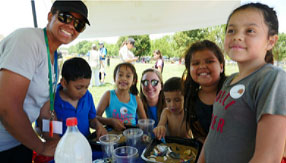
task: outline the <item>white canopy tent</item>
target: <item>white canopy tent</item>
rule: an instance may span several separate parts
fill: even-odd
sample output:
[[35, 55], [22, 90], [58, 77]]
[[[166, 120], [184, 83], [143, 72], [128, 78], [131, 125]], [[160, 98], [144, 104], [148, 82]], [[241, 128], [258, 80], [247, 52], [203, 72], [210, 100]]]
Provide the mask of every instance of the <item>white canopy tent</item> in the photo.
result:
[[89, 18], [91, 26], [86, 28], [86, 29], [80, 36], [80, 38], [108, 37], [117, 36], [151, 34], [166, 33], [182, 31], [218, 25], [226, 23], [228, 17], [233, 9], [240, 5], [240, 0], [193, 0], [175, 1], [167, 0], [169, 1], [158, 0], [154, 1], [140, 0], [133, 1], [119, 0], [108, 1], [96, 0], [84, 0], [89, 10]]
[[[157, 0], [83, 0], [89, 9], [89, 17], [91, 25], [81, 34], [79, 38], [82, 39], [131, 35], [154, 34], [168, 33], [194, 29], [199, 28], [222, 24], [226, 23], [228, 15], [236, 7], [240, 5], [240, 0]], [[38, 27], [42, 28], [46, 26], [47, 22], [47, 15], [54, 0], [10, 0], [0, 5], [1, 20], [6, 24], [0, 27], [0, 34], [6, 36], [15, 29], [25, 27], [33, 27], [33, 22], [31, 2], [34, 1]]]
[[80, 36], [80, 38], [108, 37], [117, 36], [151, 34], [175, 32], [188, 30], [211, 26], [218, 25], [226, 23], [227, 18], [233, 9], [240, 5], [240, 0], [207, 0], [169, 1], [158, 0], [154, 1], [138, 0], [131, 1], [115, 0], [111, 1], [93, 0], [94, 1], [86, 0], [85, 2], [89, 10], [89, 19], [91, 24]]

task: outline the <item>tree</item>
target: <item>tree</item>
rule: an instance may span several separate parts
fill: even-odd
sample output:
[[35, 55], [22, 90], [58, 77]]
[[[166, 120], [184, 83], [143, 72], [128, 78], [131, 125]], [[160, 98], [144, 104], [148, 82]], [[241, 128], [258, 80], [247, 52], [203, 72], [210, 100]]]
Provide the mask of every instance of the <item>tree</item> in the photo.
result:
[[[273, 47], [273, 51], [274, 59], [278, 61], [283, 61], [281, 60], [285, 59], [286, 55], [286, 34], [284, 33], [280, 33], [279, 36], [278, 40], [274, 48]], [[280, 63], [278, 62], [277, 62], [278, 64]]]
[[68, 50], [69, 54], [73, 54], [74, 53], [82, 55], [86, 55], [89, 50], [91, 49], [92, 42], [90, 42], [85, 40], [80, 42], [79, 42], [75, 45], [70, 47]]
[[225, 25], [220, 25], [207, 28], [208, 32], [208, 34], [205, 39], [207, 39], [216, 43], [218, 47], [220, 47], [223, 52], [224, 48], [224, 43], [225, 33], [225, 29], [226, 25], [224, 24]]
[[175, 33], [173, 37], [174, 41], [175, 42], [173, 46], [174, 46], [176, 56], [181, 57], [183, 57], [186, 49], [187, 48], [193, 43], [197, 41], [201, 41], [205, 39], [208, 34], [208, 30], [206, 29], [197, 29], [193, 30], [180, 32]]
[[173, 53], [174, 50], [172, 44], [174, 44], [173, 37], [169, 36], [165, 36], [159, 39], [153, 40], [151, 42], [151, 51], [150, 55], [152, 56], [153, 55], [153, 51], [157, 49], [159, 49], [160, 50], [162, 55], [165, 56], [172, 57], [176, 54]]
[[71, 45], [68, 49], [68, 53], [70, 54], [77, 53], [76, 50], [76, 48], [74, 44], [72, 47]]
[[139, 56], [139, 57], [148, 55], [150, 53], [151, 45], [149, 35], [139, 35], [135, 36], [129, 36], [133, 38], [134, 38], [135, 42], [135, 50], [134, 52], [135, 56]]
[[128, 36], [120, 36], [122, 37], [118, 37], [120, 38], [118, 39], [116, 44], [119, 49], [121, 49], [119, 48], [123, 45], [121, 44], [128, 39]]
[[129, 38], [133, 38], [135, 41], [135, 48], [132, 50], [135, 56], [139, 56], [139, 57], [147, 55], [150, 53], [150, 49], [151, 47], [149, 35], [138, 35], [134, 36], [123, 36], [118, 39], [117, 44], [116, 42], [117, 47], [121, 47], [121, 46], [123, 42], [124, 41], [125, 41]]
[[119, 48], [116, 44], [106, 44], [107, 54], [107, 55], [114, 56], [118, 56]]

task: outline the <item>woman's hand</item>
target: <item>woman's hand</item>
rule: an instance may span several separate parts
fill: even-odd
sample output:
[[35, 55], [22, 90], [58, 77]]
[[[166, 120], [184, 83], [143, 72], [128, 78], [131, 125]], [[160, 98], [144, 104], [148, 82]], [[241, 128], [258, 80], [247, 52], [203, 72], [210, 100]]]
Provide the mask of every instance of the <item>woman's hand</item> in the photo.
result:
[[57, 145], [59, 141], [59, 139], [52, 139], [50, 140], [46, 140], [46, 142], [44, 142], [44, 147], [42, 151], [38, 153], [42, 155], [51, 157], [54, 156]]

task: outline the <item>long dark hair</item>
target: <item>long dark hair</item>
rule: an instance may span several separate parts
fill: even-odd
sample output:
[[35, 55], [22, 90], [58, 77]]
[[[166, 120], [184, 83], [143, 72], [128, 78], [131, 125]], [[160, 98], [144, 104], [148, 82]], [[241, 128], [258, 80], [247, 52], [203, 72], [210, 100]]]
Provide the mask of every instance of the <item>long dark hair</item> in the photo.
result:
[[[277, 35], [278, 33], [279, 24], [276, 12], [274, 9], [264, 4], [258, 3], [248, 3], [237, 8], [232, 12], [228, 18], [226, 27], [225, 31], [227, 31], [227, 29], [229, 22], [230, 18], [234, 15], [233, 14], [239, 11], [251, 8], [259, 10], [262, 14], [264, 18], [264, 21], [268, 28], [268, 37], [270, 36]], [[269, 50], [268, 50], [265, 56], [265, 62], [273, 64], [273, 56], [272, 49], [271, 49]]]
[[[158, 78], [159, 78], [161, 85], [162, 88], [159, 94], [158, 102], [156, 106], [157, 108], [158, 121], [159, 119], [160, 121], [160, 116], [164, 108], [166, 107], [164, 95], [162, 90], [164, 85], [163, 86], [163, 81], [161, 73], [157, 70], [155, 69], [149, 68], [145, 70], [142, 73], [142, 78], [146, 73], [150, 72], [155, 73]], [[144, 109], [147, 114], [148, 104], [147, 99], [143, 93], [142, 84], [140, 84], [140, 97], [142, 101], [144, 108]]]
[[138, 95], [138, 90], [136, 84], [137, 86], [138, 77], [136, 71], [136, 70], [133, 64], [126, 62], [124, 62], [119, 64], [115, 67], [113, 75], [114, 79], [115, 82], [116, 78], [116, 75], [120, 68], [121, 67], [123, 67], [130, 68], [133, 74], [133, 83], [130, 88], [129, 91], [130, 93], [134, 95]]
[[205, 41], [200, 41], [193, 44], [188, 48], [185, 54], [185, 69], [182, 80], [184, 88], [184, 103], [185, 117], [187, 122], [190, 126], [194, 135], [205, 137], [207, 133], [205, 133], [200, 125], [198, 127], [194, 122], [198, 120], [196, 115], [195, 108], [196, 101], [198, 97], [198, 93], [200, 85], [193, 80], [190, 74], [191, 71], [190, 68], [193, 54], [199, 51], [205, 50], [209, 50], [214, 53], [216, 57], [223, 66], [223, 70], [220, 74], [220, 78], [217, 92], [220, 90], [226, 78], [224, 70], [225, 68], [225, 62], [223, 54], [218, 46], [214, 43], [208, 40], [203, 40]]
[[161, 60], [163, 58], [160, 50], [158, 49], [157, 49], [153, 51], [155, 52], [153, 53], [155, 53], [160, 56], [159, 57]]

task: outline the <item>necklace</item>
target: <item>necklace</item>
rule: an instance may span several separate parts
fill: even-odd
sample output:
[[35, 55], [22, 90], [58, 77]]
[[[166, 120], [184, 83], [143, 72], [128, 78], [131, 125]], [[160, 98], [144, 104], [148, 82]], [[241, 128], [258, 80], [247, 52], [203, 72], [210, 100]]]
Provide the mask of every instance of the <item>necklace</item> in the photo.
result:
[[54, 105], [55, 93], [57, 77], [57, 52], [54, 53], [54, 66], [55, 80], [55, 84], [53, 81], [52, 71], [51, 64], [50, 53], [47, 34], [46, 28], [43, 29], [44, 32], [45, 40], [47, 51], [48, 64], [49, 74], [49, 89], [50, 107], [50, 112], [51, 116], [50, 123], [49, 125], [50, 129], [49, 133], [50, 137], [53, 137], [53, 124], [52, 122], [55, 116], [54, 111]]

